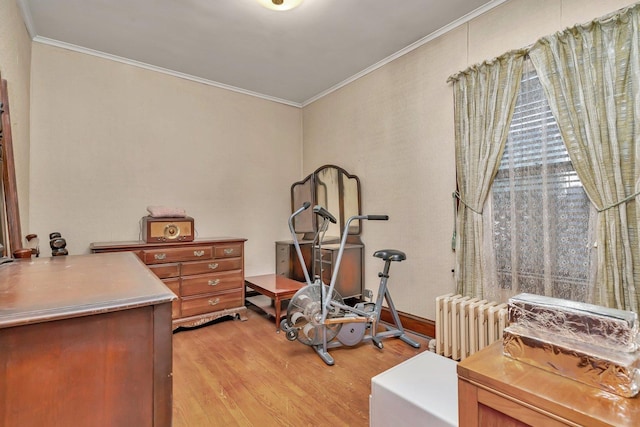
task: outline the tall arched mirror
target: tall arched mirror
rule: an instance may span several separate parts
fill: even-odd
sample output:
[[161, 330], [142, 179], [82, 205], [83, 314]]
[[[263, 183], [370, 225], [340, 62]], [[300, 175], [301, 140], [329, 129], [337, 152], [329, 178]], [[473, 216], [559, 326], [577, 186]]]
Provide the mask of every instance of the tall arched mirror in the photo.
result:
[[[300, 181], [293, 184], [291, 188], [292, 212], [298, 209], [305, 202], [309, 202], [313, 205], [321, 205], [337, 218], [337, 224], [331, 224], [326, 234], [327, 238], [340, 238], [349, 217], [360, 214], [360, 183], [358, 177], [350, 174], [342, 168], [334, 165], [324, 165]], [[317, 229], [317, 219], [310, 209], [297, 217], [294, 226], [295, 232], [306, 236], [313, 235]], [[358, 241], [361, 230], [360, 221], [356, 220], [351, 223], [348, 232], [350, 239]]]
[[[357, 176], [350, 174], [340, 167], [333, 165], [324, 165], [300, 181], [291, 185], [291, 207], [293, 212], [299, 209], [307, 201], [313, 206], [320, 205], [336, 217], [336, 224], [330, 224], [322, 242], [321, 249], [314, 247], [314, 237], [319, 225], [318, 216], [314, 214], [312, 209], [307, 209], [295, 218], [294, 231], [303, 238], [299, 239], [301, 252], [307, 269], [312, 275], [321, 275], [323, 283], [329, 283], [333, 270], [336, 265], [340, 239], [348, 218], [361, 214], [360, 182]], [[364, 288], [363, 259], [364, 246], [360, 240], [361, 226], [359, 219], [351, 222], [348, 232], [347, 239], [336, 282], [336, 290], [344, 298], [362, 298]], [[276, 242], [276, 273], [301, 281], [305, 280], [292, 240]]]

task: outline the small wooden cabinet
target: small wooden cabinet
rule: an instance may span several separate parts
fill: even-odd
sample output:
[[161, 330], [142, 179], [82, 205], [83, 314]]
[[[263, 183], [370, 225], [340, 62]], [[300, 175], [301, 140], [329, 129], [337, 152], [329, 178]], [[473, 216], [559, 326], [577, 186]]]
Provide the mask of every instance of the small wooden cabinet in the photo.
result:
[[[363, 252], [364, 246], [359, 244], [346, 244], [343, 253], [337, 276], [335, 288], [343, 298], [361, 298], [363, 295]], [[316, 260], [314, 271], [320, 272], [320, 262], [322, 265], [322, 279], [324, 283], [329, 284], [335, 268], [337, 264], [337, 260], [339, 249], [339, 244], [331, 244], [327, 245], [323, 245], [320, 252], [320, 256]]]
[[[303, 271], [299, 261], [293, 241], [289, 240], [290, 241], [278, 241], [275, 243], [276, 257], [276, 274], [284, 276], [298, 281], [305, 282], [305, 279]], [[299, 243], [302, 254], [305, 261], [306, 267], [310, 275], [312, 271], [311, 263], [312, 245], [312, 241], [308, 240], [301, 240]]]
[[[347, 243], [343, 253], [335, 288], [342, 298], [362, 298], [364, 289], [363, 270], [363, 258], [364, 244]], [[319, 254], [316, 254], [316, 261], [312, 262], [312, 241], [301, 241], [300, 246], [311, 280], [313, 280], [313, 274], [319, 274], [322, 265], [322, 279], [325, 284], [329, 284], [336, 264], [339, 250], [339, 243], [333, 243], [323, 244]], [[305, 278], [294, 245], [292, 241], [277, 241], [276, 246], [276, 273], [292, 279], [304, 282]]]
[[141, 241], [92, 243], [90, 247], [93, 253], [118, 252], [126, 251], [135, 253], [179, 298], [172, 303], [172, 316], [174, 329], [183, 326], [191, 327], [200, 325], [224, 316], [234, 316], [246, 321], [244, 274], [244, 243], [247, 239], [235, 238], [213, 238], [209, 239], [198, 239], [191, 242], [157, 243], [146, 243]]
[[461, 361], [457, 367], [458, 379], [458, 406], [460, 427], [503, 426], [519, 427], [524, 426], [637, 426], [640, 419], [640, 401], [639, 397], [625, 398], [556, 374], [551, 373], [504, 356], [502, 352], [502, 341], [498, 341], [490, 346]]

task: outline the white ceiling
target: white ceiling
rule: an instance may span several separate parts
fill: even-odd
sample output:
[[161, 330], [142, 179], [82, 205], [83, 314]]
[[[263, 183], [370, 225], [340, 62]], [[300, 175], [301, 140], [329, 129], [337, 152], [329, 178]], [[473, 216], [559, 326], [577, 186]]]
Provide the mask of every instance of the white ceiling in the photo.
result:
[[34, 40], [137, 64], [206, 83], [252, 94], [292, 105], [302, 106], [364, 74], [506, 0], [305, 0], [298, 8], [283, 12], [272, 11], [260, 6], [256, 0], [18, 0], [28, 29]]

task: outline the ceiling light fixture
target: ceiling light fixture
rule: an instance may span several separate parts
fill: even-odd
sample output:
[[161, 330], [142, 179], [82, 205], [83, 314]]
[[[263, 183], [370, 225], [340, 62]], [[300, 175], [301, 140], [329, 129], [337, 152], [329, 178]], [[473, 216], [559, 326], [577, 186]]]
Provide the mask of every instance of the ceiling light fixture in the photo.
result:
[[257, 0], [261, 5], [269, 9], [279, 11], [284, 11], [292, 9], [300, 5], [303, 0]]

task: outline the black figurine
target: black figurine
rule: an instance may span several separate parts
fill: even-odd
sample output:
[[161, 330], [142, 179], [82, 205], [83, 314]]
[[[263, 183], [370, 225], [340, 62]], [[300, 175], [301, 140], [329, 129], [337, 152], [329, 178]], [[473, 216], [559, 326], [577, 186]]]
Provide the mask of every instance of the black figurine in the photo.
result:
[[61, 256], [68, 255], [68, 252], [66, 248], [66, 241], [59, 232], [53, 232], [49, 234], [50, 242], [50, 246], [52, 250], [52, 256]]

